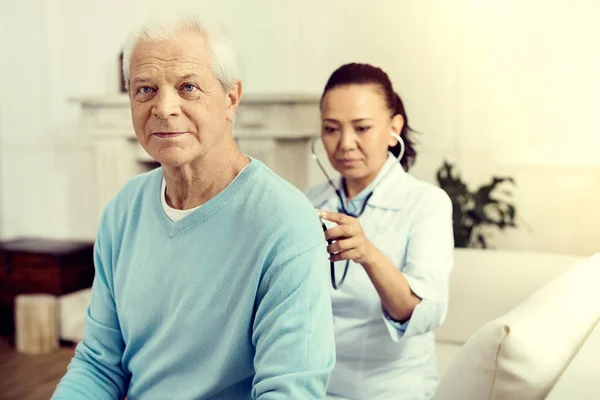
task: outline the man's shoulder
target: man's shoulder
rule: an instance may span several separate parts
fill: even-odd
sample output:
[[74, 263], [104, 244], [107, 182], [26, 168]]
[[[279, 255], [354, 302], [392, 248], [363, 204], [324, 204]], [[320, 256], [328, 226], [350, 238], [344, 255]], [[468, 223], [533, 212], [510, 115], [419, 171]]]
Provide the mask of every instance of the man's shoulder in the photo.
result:
[[150, 186], [157, 182], [159, 175], [163, 176], [161, 168], [156, 168], [156, 169], [131, 177], [111, 199], [104, 209], [104, 217], [110, 216], [119, 218], [124, 216], [131, 207], [138, 205], [141, 200], [147, 192], [150, 192]]
[[314, 208], [304, 193], [290, 183], [282, 178], [267, 167], [263, 166], [259, 174], [254, 181], [251, 189], [254, 208], [252, 212], [259, 218], [270, 221], [273, 224], [284, 226], [291, 226], [300, 231], [308, 230], [312, 231], [318, 219]]
[[255, 177], [240, 205], [244, 211], [245, 229], [252, 233], [254, 239], [266, 247], [266, 251], [269, 255], [267, 265], [277, 264], [293, 258], [308, 251], [320, 252], [326, 260], [324, 249], [326, 243], [321, 225], [316, 211], [304, 193], [265, 166], [261, 166], [261, 170]]
[[310, 203], [304, 193], [263, 164], [259, 174], [254, 182], [254, 188], [257, 194], [265, 205], [270, 205], [284, 212], [290, 211], [299, 208], [303, 208], [312, 209]]
[[336, 194], [334, 190], [329, 182], [326, 181], [319, 184], [312, 186], [305, 191], [305, 194], [309, 200], [315, 207], [319, 208], [323, 204], [329, 199]]

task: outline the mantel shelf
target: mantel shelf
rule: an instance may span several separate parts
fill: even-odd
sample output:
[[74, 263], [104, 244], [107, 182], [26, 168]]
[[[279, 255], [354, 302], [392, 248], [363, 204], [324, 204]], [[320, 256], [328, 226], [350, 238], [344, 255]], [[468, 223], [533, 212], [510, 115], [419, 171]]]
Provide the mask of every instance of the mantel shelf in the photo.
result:
[[[243, 96], [236, 113], [233, 134], [241, 151], [250, 156], [263, 162], [275, 172], [303, 191], [307, 188], [313, 165], [310, 148], [310, 142], [320, 131], [320, 123], [319, 96], [308, 94], [291, 94], [248, 94]], [[95, 183], [98, 196], [98, 216], [106, 204], [131, 177], [153, 168], [156, 164], [138, 143], [132, 124], [129, 98], [126, 93], [95, 96], [83, 96], [69, 99], [81, 106], [81, 115], [79, 123], [80, 136], [92, 147], [95, 160]]]
[[[320, 101], [320, 95], [307, 93], [284, 93], [280, 94], [274, 93], [250, 93], [242, 95], [241, 104], [266, 105], [293, 105], [297, 104], [318, 105]], [[67, 100], [72, 103], [78, 103], [85, 107], [129, 107], [129, 96], [125, 93], [115, 93], [115, 94], [80, 96], [73, 97]]]

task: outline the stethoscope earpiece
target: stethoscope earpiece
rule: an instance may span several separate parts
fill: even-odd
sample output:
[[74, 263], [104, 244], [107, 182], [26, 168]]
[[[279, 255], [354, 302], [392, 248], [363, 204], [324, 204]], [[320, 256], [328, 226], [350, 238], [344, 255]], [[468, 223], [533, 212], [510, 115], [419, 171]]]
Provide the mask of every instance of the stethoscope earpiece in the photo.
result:
[[391, 132], [390, 135], [396, 139], [397, 139], [399, 144], [400, 144], [400, 152], [397, 158], [399, 162], [401, 160], [404, 154], [405, 150], [405, 144], [403, 140], [399, 135], [394, 132]]

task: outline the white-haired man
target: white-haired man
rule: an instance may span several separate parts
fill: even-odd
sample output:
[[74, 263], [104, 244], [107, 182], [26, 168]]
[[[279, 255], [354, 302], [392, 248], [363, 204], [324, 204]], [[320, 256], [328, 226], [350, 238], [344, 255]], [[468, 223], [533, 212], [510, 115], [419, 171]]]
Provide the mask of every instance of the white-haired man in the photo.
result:
[[233, 48], [222, 34], [191, 18], [146, 25], [129, 38], [124, 49], [123, 71], [128, 86], [134, 130], [143, 147], [162, 167], [131, 179], [106, 207], [98, 232], [95, 249], [96, 275], [86, 321], [86, 332], [66, 373], [52, 399], [228, 399], [323, 399], [335, 356], [325, 243], [317, 215], [304, 195], [282, 180], [257, 159], [250, 159], [238, 149], [232, 135], [232, 121], [241, 96], [241, 83], [237, 77]]

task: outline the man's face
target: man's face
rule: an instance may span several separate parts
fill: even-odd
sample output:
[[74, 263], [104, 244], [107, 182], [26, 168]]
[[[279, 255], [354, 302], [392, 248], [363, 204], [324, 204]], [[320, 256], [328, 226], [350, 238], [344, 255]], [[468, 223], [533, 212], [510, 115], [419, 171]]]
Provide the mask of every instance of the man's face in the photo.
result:
[[203, 158], [212, 150], [224, 143], [230, 133], [232, 119], [240, 97], [241, 86], [239, 82], [228, 91], [224, 90], [220, 82], [213, 74], [209, 49], [202, 33], [190, 31], [170, 40], [146, 42], [142, 41], [138, 42], [131, 56], [131, 71], [129, 92], [134, 129], [139, 142], [147, 152], [163, 166], [180, 167]]

